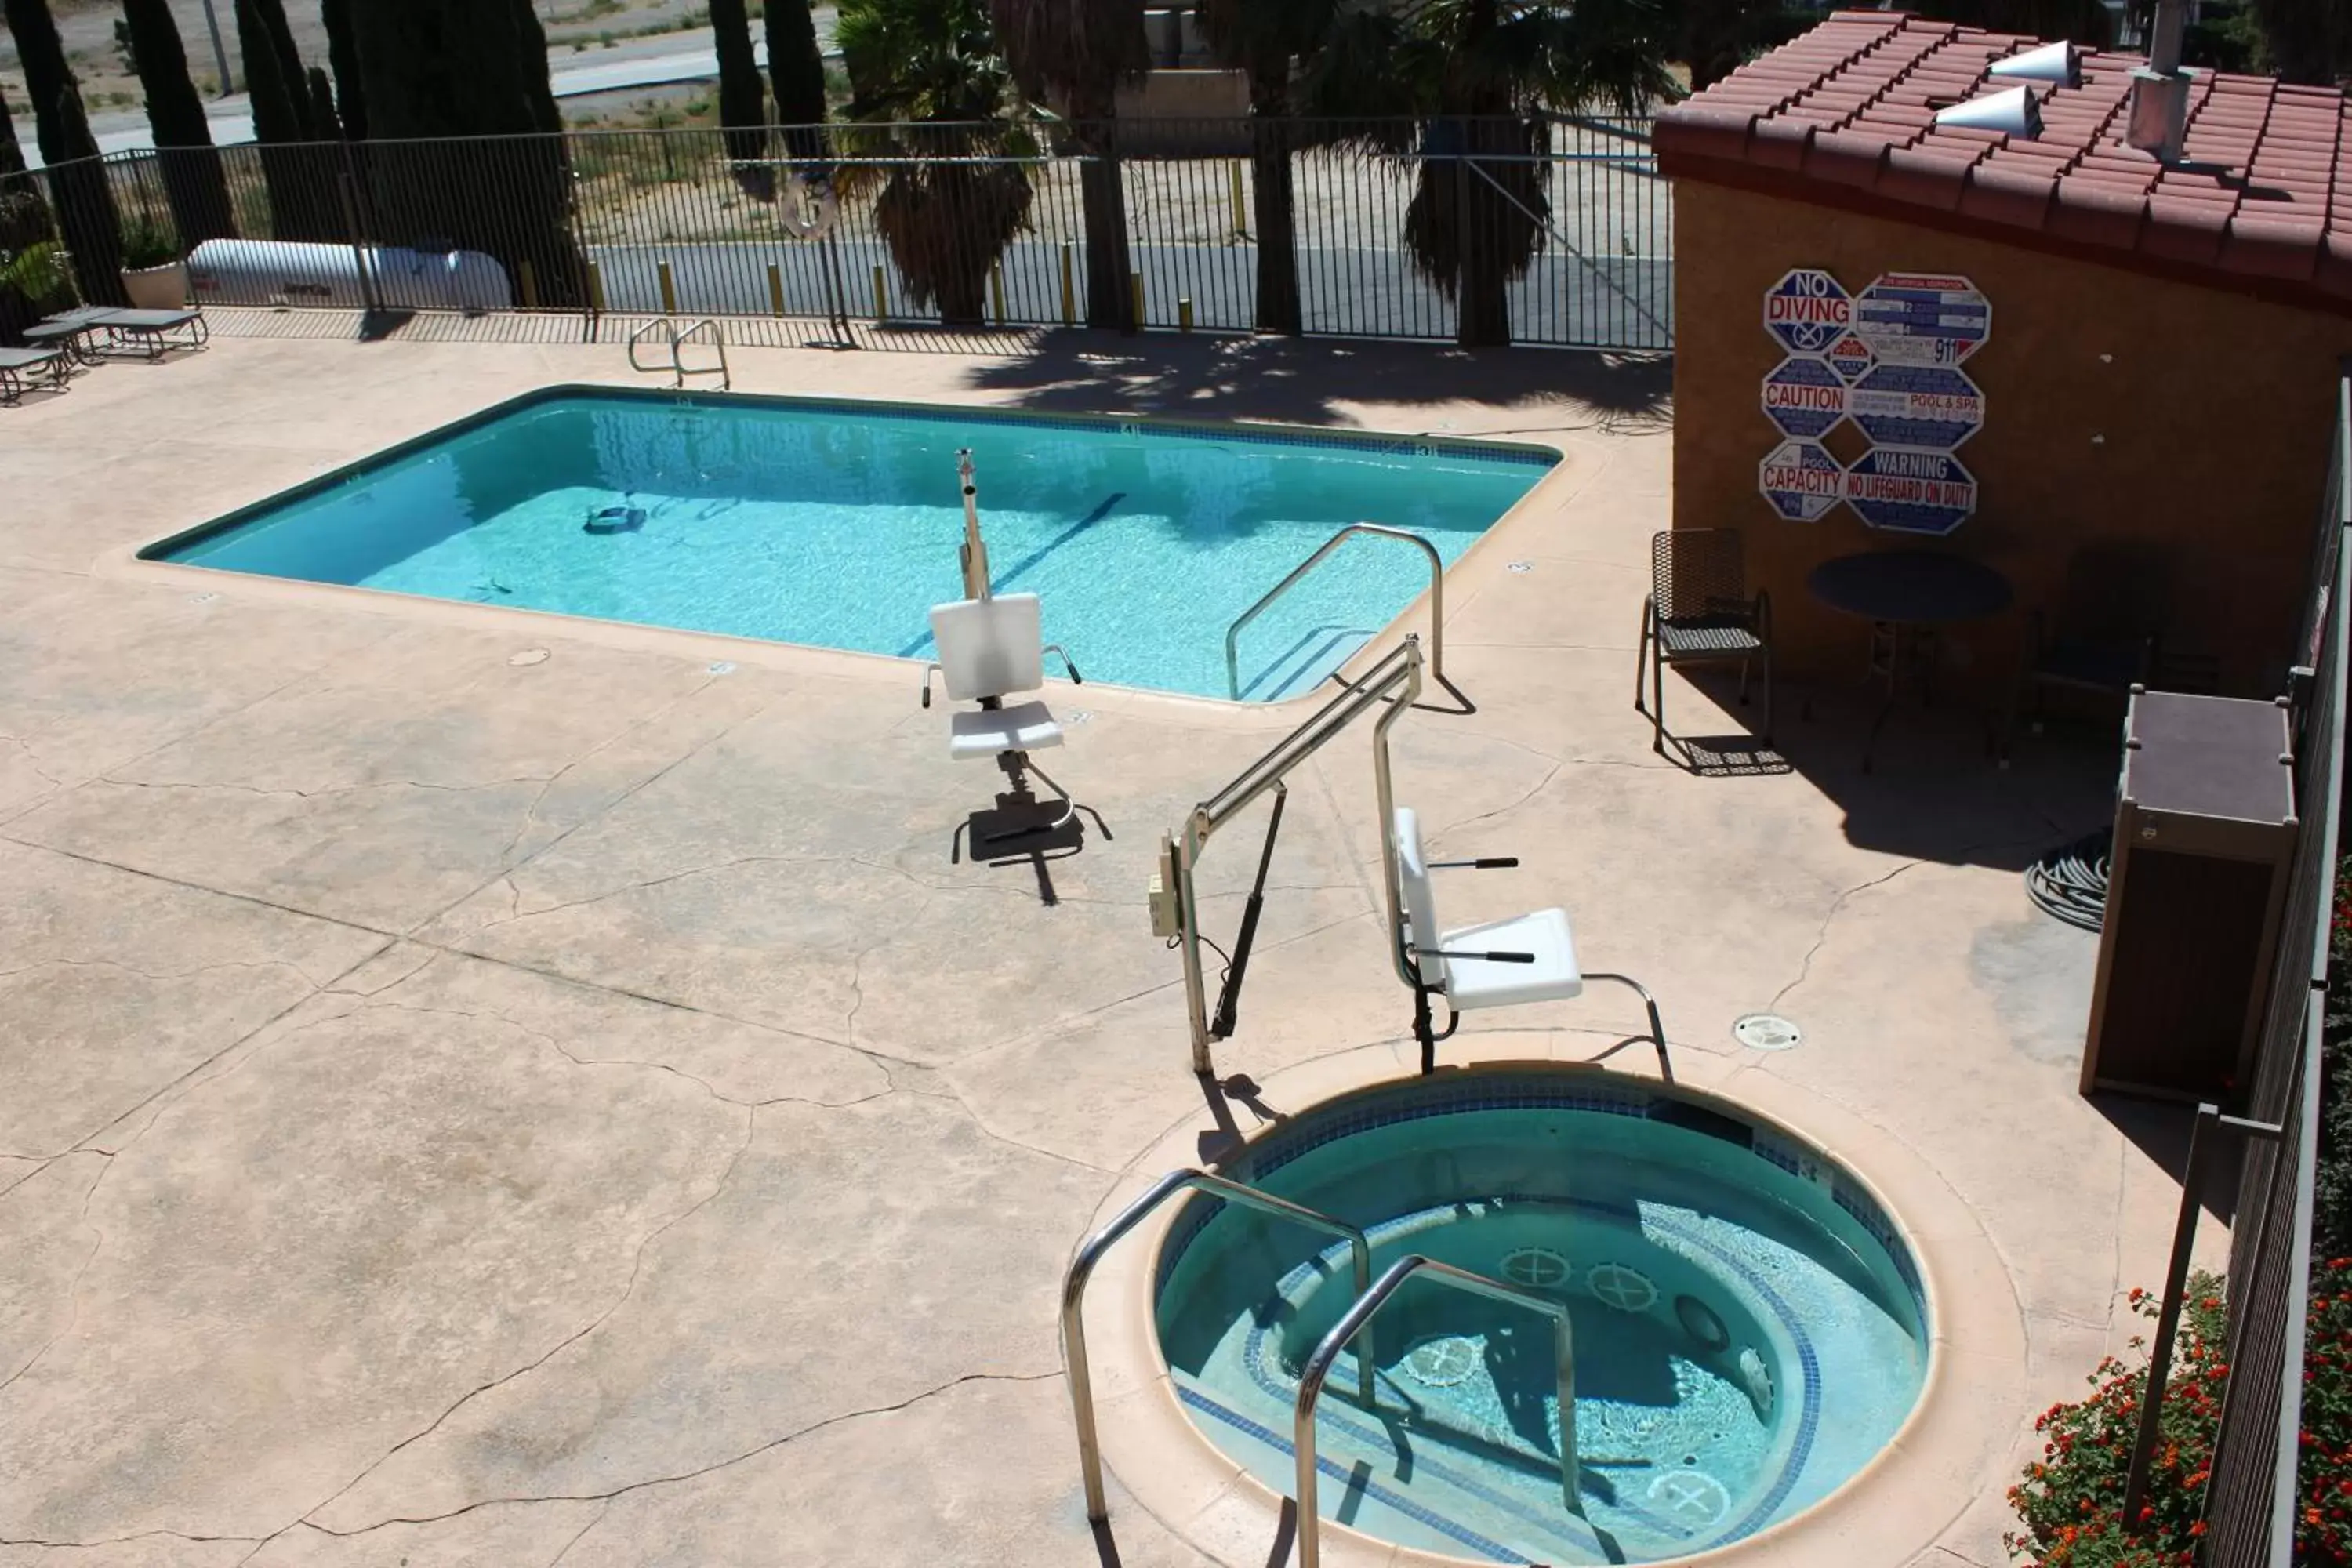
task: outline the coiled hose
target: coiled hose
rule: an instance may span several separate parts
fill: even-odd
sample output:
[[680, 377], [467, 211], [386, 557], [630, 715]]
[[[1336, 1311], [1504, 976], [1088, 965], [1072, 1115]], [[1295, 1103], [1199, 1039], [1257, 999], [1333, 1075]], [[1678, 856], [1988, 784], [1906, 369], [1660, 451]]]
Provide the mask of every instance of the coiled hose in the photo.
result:
[[2026, 892], [2035, 906], [2059, 921], [2094, 933], [2102, 930], [2111, 868], [2112, 828], [2103, 828], [2043, 855], [2028, 867], [2025, 873]]

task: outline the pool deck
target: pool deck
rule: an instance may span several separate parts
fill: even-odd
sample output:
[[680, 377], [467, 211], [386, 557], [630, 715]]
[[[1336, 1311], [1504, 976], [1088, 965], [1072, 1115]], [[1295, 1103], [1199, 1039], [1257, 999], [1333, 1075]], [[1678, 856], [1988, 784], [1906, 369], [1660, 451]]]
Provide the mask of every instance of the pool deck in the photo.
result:
[[[1180, 974], [1144, 910], [1156, 840], [1297, 717], [1093, 686], [1050, 694], [1079, 723], [1049, 765], [1117, 834], [1046, 867], [950, 865], [949, 836], [997, 775], [952, 764], [909, 665], [126, 564], [136, 547], [532, 386], [639, 380], [609, 343], [305, 340], [299, 318], [224, 318], [210, 352], [158, 366], [111, 365], [0, 416], [0, 1568], [372, 1568], [378, 1564], [1261, 1564], [1272, 1531], [1229, 1491], [1155, 1513], [1114, 1481], [1108, 1543], [1086, 1526], [1055, 1317], [1060, 1275], [1082, 1231], [1118, 1194], [1339, 1085], [1405, 1068], [1410, 998], [1385, 966], [1367, 736], [1343, 739], [1297, 777], [1237, 1036], [1216, 1052], [1229, 1092], [1207, 1094], [1189, 1068]], [[1700, 777], [1659, 759], [1627, 699], [1650, 535], [1668, 521], [1671, 426], [1662, 367], [1539, 353], [1072, 338], [1004, 353], [735, 349], [739, 389], [1514, 437], [1560, 447], [1565, 464], [1448, 578], [1448, 672], [1476, 711], [1415, 713], [1397, 728], [1397, 785], [1445, 858], [1516, 853], [1524, 868], [1447, 884], [1462, 919], [1564, 901], [1588, 963], [1639, 976], [1658, 994], [1685, 1078], [1825, 1133], [1916, 1227], [1939, 1291], [2000, 1348], [1946, 1379], [1971, 1403], [1855, 1495], [1918, 1487], [1901, 1529], [1791, 1538], [1839, 1568], [1995, 1568], [2032, 1419], [2135, 1330], [2122, 1294], [2158, 1276], [2177, 1201], [2178, 1117], [2074, 1092], [2094, 943], [2032, 911], [2016, 874], [2028, 857], [2105, 818], [2112, 756], [2053, 733], [1997, 772], [1958, 715], [1898, 716], [1874, 776], [1856, 768], [1863, 700], [1827, 690], [1811, 723], [1783, 703], [1784, 769]], [[1467, 1024], [1444, 1059], [1591, 1057], [1637, 1020], [1602, 988], [1584, 1000]], [[1211, 932], [1231, 932], [1256, 857], [1252, 821], [1215, 844], [1202, 874]], [[1804, 1043], [1769, 1055], [1734, 1043], [1734, 1018], [1767, 1007], [1799, 1021]], [[1693, 733], [1740, 727], [1679, 680], [1670, 710]], [[1135, 1440], [1105, 1411], [1115, 1470]]]

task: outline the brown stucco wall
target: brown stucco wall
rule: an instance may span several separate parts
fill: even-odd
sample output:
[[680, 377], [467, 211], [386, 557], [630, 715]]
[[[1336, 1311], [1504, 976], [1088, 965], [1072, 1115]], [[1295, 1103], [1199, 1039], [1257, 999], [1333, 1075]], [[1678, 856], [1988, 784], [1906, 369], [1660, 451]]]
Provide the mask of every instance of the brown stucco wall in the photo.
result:
[[[2168, 646], [2218, 659], [2223, 692], [2264, 696], [2287, 663], [2327, 470], [2339, 355], [2352, 351], [2352, 321], [2224, 291], [1685, 177], [1676, 182], [1675, 526], [1741, 528], [1752, 579], [1772, 592], [1782, 668], [1798, 675], [1851, 675], [1863, 665], [1865, 628], [1811, 603], [1803, 579], [1819, 561], [1861, 550], [1919, 546], [1957, 550], [1999, 567], [2017, 586], [2020, 609], [2056, 606], [2069, 556], [2095, 541], [2146, 541], [2172, 563], [2174, 610]], [[1759, 409], [1760, 381], [1782, 355], [1761, 324], [1762, 295], [1785, 271], [1797, 266], [1828, 268], [1853, 292], [1887, 270], [1965, 274], [1992, 301], [1992, 335], [1963, 367], [1986, 395], [1987, 424], [1958, 453], [1980, 484], [1979, 511], [1943, 544], [1871, 530], [1843, 505], [1811, 525], [1780, 521], [1758, 493], [1758, 463], [1781, 437]], [[2005, 696], [2016, 668], [2022, 618], [1948, 629], [1943, 663], [1952, 680], [1982, 698]], [[1849, 423], [1826, 440], [1849, 463], [1867, 446]]]

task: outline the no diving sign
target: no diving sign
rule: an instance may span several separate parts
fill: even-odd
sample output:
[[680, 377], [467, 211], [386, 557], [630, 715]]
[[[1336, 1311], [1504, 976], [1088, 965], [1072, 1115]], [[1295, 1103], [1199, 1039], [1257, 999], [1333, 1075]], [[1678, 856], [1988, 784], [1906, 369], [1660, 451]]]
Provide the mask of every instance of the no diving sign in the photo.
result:
[[1843, 500], [1871, 528], [1939, 536], [1951, 533], [1975, 511], [1978, 483], [1950, 452], [1884, 447], [1868, 450], [1843, 476]]
[[1834, 457], [1815, 441], [1796, 439], [1784, 442], [1767, 456], [1759, 467], [1759, 490], [1779, 516], [1790, 521], [1814, 521], [1836, 506], [1842, 496], [1843, 468]]
[[1816, 268], [1797, 268], [1786, 273], [1765, 295], [1764, 328], [1790, 353], [1808, 354], [1823, 353], [1844, 333], [1853, 321], [1853, 300], [1829, 272]]

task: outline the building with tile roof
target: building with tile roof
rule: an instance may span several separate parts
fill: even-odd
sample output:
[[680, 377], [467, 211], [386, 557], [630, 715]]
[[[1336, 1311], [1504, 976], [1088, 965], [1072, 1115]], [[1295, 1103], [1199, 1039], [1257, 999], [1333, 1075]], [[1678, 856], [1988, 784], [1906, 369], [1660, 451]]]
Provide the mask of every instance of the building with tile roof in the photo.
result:
[[[1828, 673], [1860, 662], [1856, 626], [1808, 602], [1805, 577], [1828, 556], [1900, 544], [1967, 552], [2011, 577], [2023, 608], [2057, 613], [2072, 563], [2087, 552], [2127, 543], [2160, 555], [2176, 586], [2166, 643], [2184, 668], [2231, 693], [2265, 694], [2282, 677], [2327, 466], [2338, 357], [2352, 350], [2352, 127], [2343, 93], [2230, 73], [2193, 73], [2180, 159], [2169, 165], [2124, 140], [2138, 56], [2084, 52], [2075, 80], [2024, 83], [2036, 127], [2009, 132], [1938, 124], [1940, 111], [2021, 85], [1993, 69], [2042, 42], [1880, 11], [1845, 11], [1660, 116], [1654, 143], [1676, 198], [1676, 527], [1736, 526], [1745, 533], [1752, 572], [1773, 592], [1789, 666]], [[1797, 438], [1764, 403], [1761, 384], [1778, 374], [1783, 399], [1842, 396], [1803, 390], [1821, 372], [1785, 363], [1827, 353], [1766, 331], [1764, 297], [1794, 269], [1826, 271], [1863, 319], [1864, 290], [1889, 276], [1970, 285], [1989, 309], [1990, 333], [1954, 344], [1936, 374], [1879, 376], [1935, 405], [1979, 393], [1970, 426], [1857, 421]], [[1914, 443], [1943, 452], [1971, 488], [1973, 510], [1958, 521], [1840, 502], [1810, 521], [1788, 497], [1768, 501], [1760, 463], [1793, 438], [1807, 439], [1849, 473], [1876, 447]], [[2026, 616], [1953, 629], [1942, 655], [1956, 675], [1997, 690], [2018, 664]], [[1845, 395], [1885, 362], [1846, 342]], [[1940, 350], [1913, 342], [1893, 351], [1916, 370]]]

